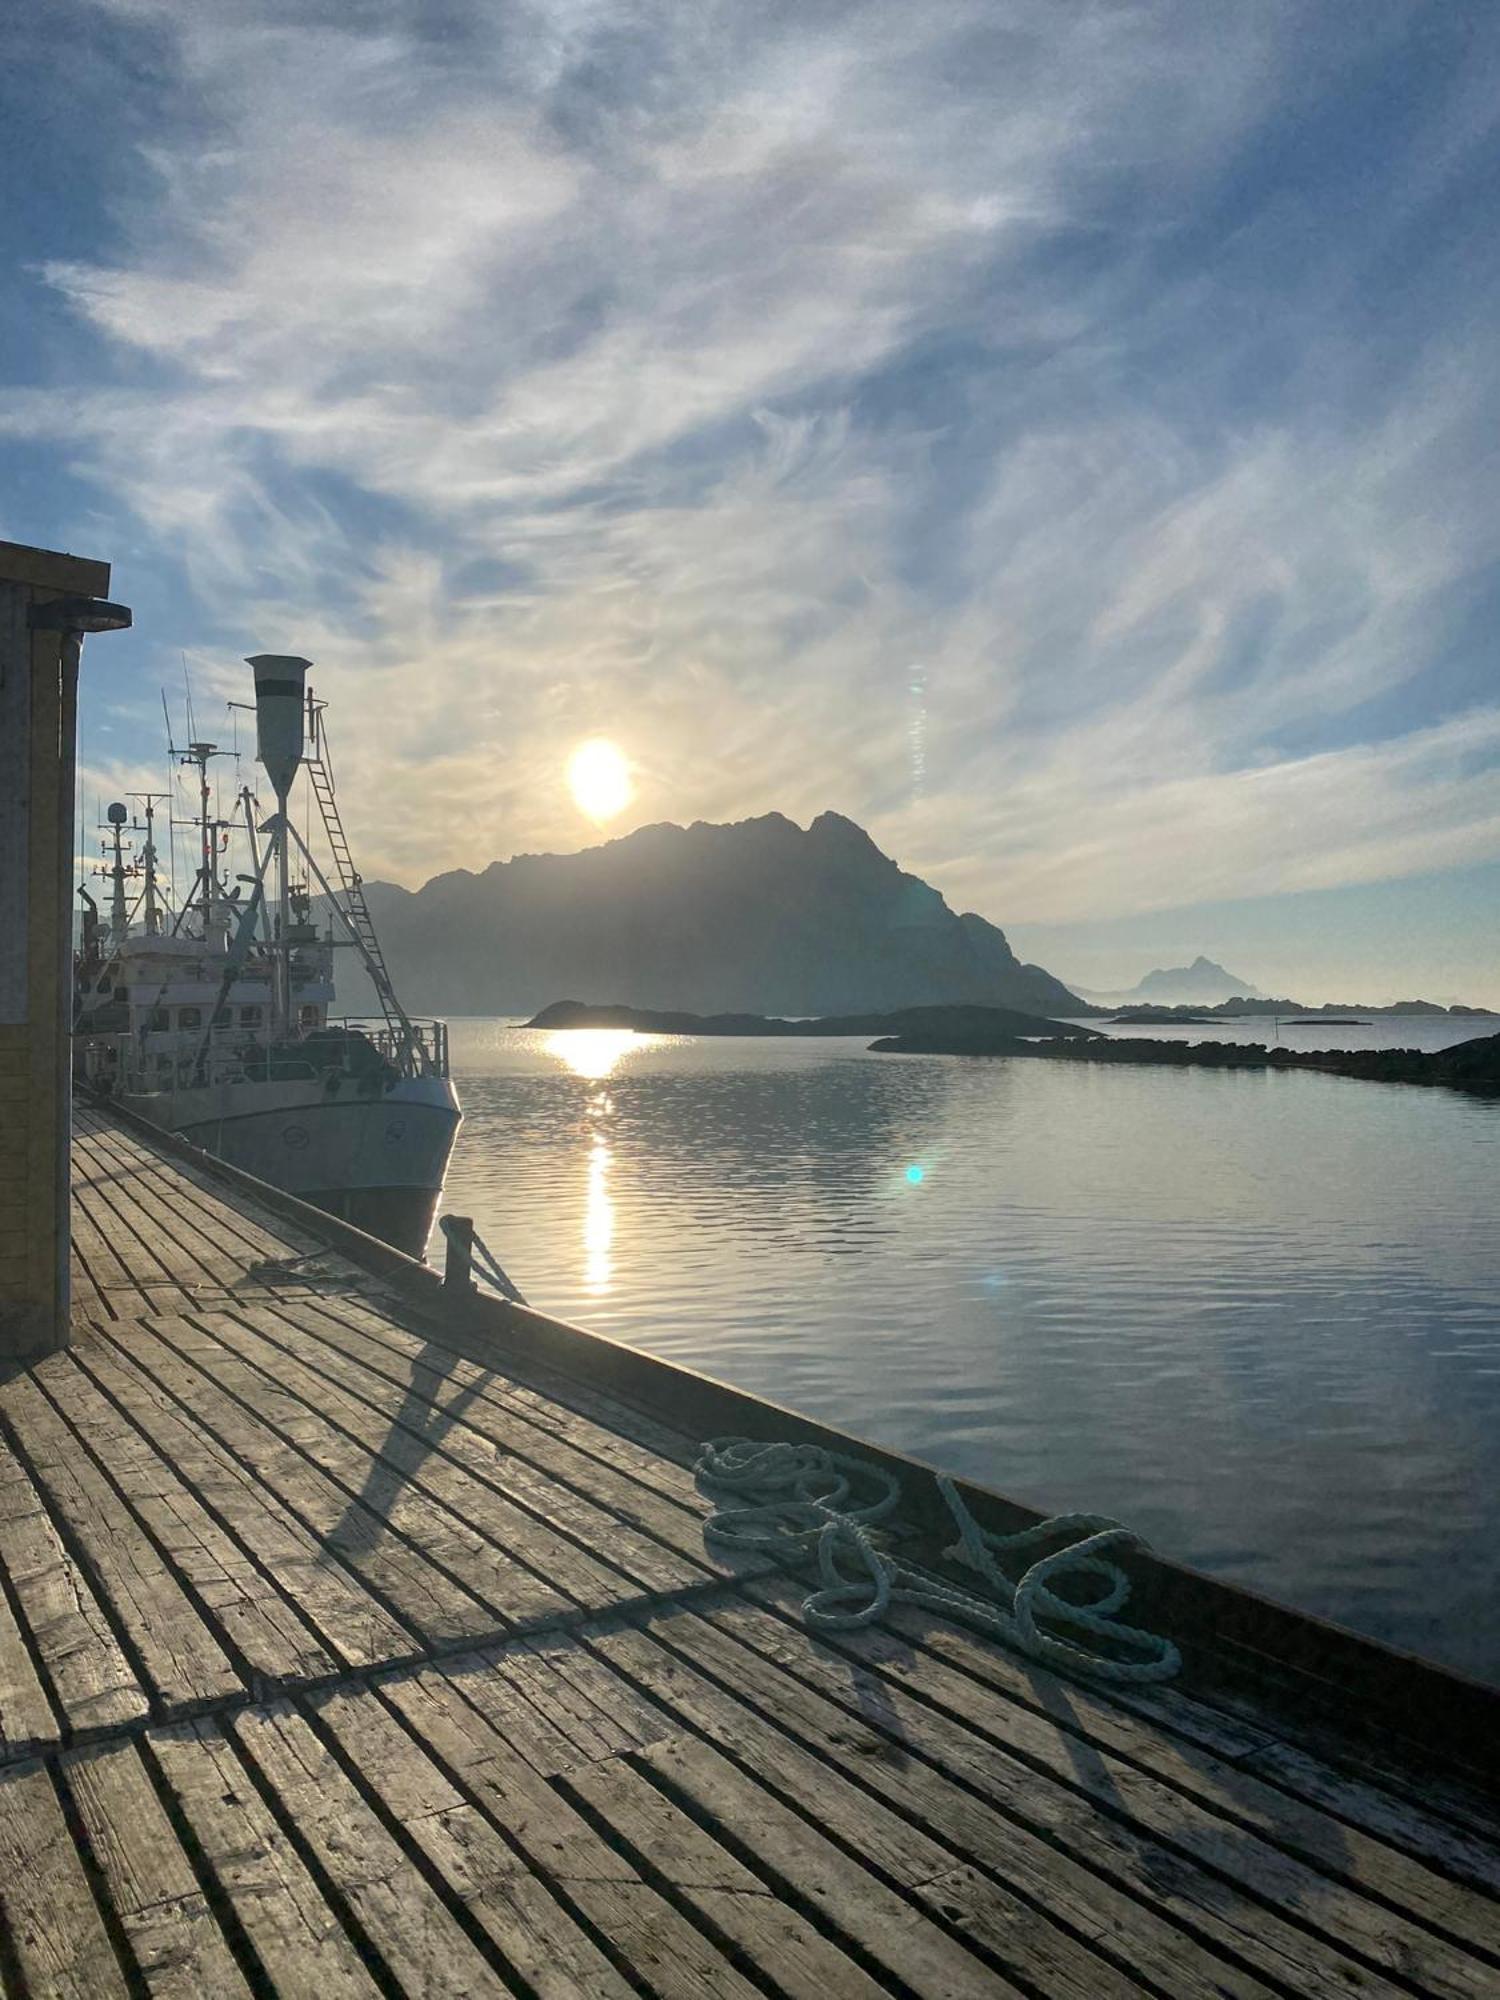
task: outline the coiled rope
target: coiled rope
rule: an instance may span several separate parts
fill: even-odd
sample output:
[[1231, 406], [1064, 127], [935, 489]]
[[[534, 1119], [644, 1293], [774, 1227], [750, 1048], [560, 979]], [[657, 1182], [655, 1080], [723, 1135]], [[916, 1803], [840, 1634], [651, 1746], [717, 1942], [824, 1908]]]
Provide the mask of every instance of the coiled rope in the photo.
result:
[[[870, 1531], [893, 1515], [902, 1497], [899, 1481], [884, 1467], [815, 1445], [730, 1437], [705, 1442], [694, 1468], [699, 1490], [714, 1504], [703, 1534], [725, 1550], [771, 1556], [788, 1569], [816, 1563], [820, 1581], [801, 1606], [804, 1620], [812, 1631], [833, 1633], [872, 1625], [895, 1603], [915, 1604], [989, 1632], [1045, 1664], [1124, 1684], [1170, 1679], [1180, 1669], [1180, 1654], [1171, 1640], [1117, 1620], [1131, 1590], [1126, 1575], [1104, 1552], [1143, 1544], [1133, 1532], [1104, 1516], [1063, 1514], [1010, 1536], [981, 1530], [950, 1478], [938, 1474], [936, 1482], [959, 1533], [944, 1555], [979, 1573], [990, 1595], [975, 1595], [902, 1563], [878, 1547]], [[1103, 1587], [1088, 1603], [1075, 1603], [1052, 1587], [1064, 1577], [1102, 1581]], [[1065, 1545], [1041, 1556], [1012, 1582], [999, 1563], [1065, 1537]], [[1058, 1635], [1058, 1625], [1083, 1636], [1081, 1642]]]

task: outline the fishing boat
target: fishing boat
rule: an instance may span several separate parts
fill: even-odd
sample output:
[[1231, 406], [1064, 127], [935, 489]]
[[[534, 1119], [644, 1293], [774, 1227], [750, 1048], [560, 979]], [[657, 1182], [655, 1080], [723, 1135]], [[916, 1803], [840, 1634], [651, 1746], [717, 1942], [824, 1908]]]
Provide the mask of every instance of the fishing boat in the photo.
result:
[[[325, 707], [306, 682], [311, 663], [296, 656], [253, 656], [257, 754], [275, 797], [275, 810], [263, 818], [252, 787], [239, 789], [236, 818], [218, 817], [211, 771], [217, 744], [193, 740], [177, 760], [197, 773], [199, 862], [191, 891], [180, 903], [164, 882], [154, 835], [157, 795], [144, 794], [144, 843], [127, 858], [125, 804], [109, 806], [109, 920], [86, 890], [75, 986], [74, 1079], [204, 1150], [415, 1255], [424, 1249], [461, 1115], [449, 1070], [447, 1024], [411, 1018], [395, 994], [340, 816], [328, 744]], [[335, 1015], [334, 958], [339, 949], [354, 950], [376, 994], [379, 1017], [352, 1019]], [[305, 785], [303, 822], [322, 826], [327, 867], [297, 827], [291, 796], [300, 776]], [[250, 863], [232, 883], [226, 879], [237, 851]]]

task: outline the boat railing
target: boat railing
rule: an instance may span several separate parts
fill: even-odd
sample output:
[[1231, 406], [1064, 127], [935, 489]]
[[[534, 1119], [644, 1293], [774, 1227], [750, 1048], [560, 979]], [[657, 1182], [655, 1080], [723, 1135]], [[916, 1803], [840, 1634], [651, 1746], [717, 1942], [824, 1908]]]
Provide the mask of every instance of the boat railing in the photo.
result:
[[372, 1043], [382, 1057], [407, 1074], [448, 1078], [449, 1072], [448, 1023], [435, 1019], [407, 1019], [403, 1026], [393, 1026], [381, 1018], [341, 1017], [329, 1020], [329, 1026], [347, 1029], [360, 1033]]
[[[268, 1050], [264, 1038], [227, 1024], [203, 1034], [197, 1031], [144, 1037], [123, 1032], [78, 1037], [76, 1068], [92, 1083], [117, 1091], [151, 1093], [266, 1080], [268, 1067], [275, 1081], [309, 1080], [348, 1068], [354, 1074], [366, 1065], [340, 1064], [336, 1044], [321, 1043], [300, 1058], [295, 1044]], [[357, 1034], [373, 1053], [375, 1069], [385, 1064], [402, 1076], [449, 1076], [447, 1025], [440, 1021], [413, 1021], [409, 1033], [392, 1029], [384, 1021], [350, 1018], [330, 1021], [328, 1027]]]

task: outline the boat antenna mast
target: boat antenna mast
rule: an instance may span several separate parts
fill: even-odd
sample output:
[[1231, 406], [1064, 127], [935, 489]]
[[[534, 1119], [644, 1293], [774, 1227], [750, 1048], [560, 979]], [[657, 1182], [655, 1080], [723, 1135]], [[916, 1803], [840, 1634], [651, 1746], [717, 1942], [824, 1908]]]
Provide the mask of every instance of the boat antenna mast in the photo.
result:
[[163, 919], [158, 882], [158, 856], [154, 836], [155, 807], [158, 802], [170, 801], [170, 793], [129, 793], [130, 798], [140, 801], [143, 807], [144, 827], [137, 821], [132, 830], [145, 832], [140, 858], [144, 876], [143, 915], [147, 937], [161, 936]]
[[127, 878], [137, 872], [133, 865], [126, 865], [122, 841], [123, 831], [129, 816], [124, 803], [114, 802], [107, 809], [106, 821], [100, 823], [101, 830], [107, 830], [112, 838], [113, 858], [109, 865], [98, 869], [97, 873], [111, 881], [111, 909], [109, 935], [111, 943], [117, 945], [126, 937], [129, 927], [129, 916], [125, 886]]
[[196, 825], [199, 833], [200, 859], [194, 894], [183, 904], [174, 926], [175, 932], [196, 903], [201, 913], [204, 937], [208, 939], [219, 913], [220, 885], [218, 871], [218, 836], [229, 824], [213, 815], [213, 793], [207, 773], [211, 758], [229, 754], [210, 742], [194, 740], [177, 756], [178, 763], [185, 767], [191, 766], [198, 771], [199, 808], [197, 818], [186, 823]]

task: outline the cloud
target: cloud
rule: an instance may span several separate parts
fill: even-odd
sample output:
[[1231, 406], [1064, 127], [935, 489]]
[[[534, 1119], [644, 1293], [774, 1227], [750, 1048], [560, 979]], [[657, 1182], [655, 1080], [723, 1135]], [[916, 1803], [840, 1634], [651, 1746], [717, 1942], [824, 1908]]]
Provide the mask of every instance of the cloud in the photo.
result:
[[[116, 23], [150, 41], [157, 97], [137, 192], [96, 256], [49, 263], [41, 278], [98, 337], [95, 376], [0, 405], [0, 434], [60, 441], [147, 546], [180, 560], [197, 603], [161, 644], [211, 654], [227, 689], [234, 655], [261, 647], [307, 652], [335, 708], [340, 777], [366, 871], [404, 878], [593, 837], [568, 804], [561, 771], [577, 739], [614, 735], [636, 760], [641, 818], [848, 811], [962, 901], [1033, 922], [1387, 874], [1500, 852], [1482, 770], [1497, 755], [1493, 711], [1448, 693], [1464, 605], [1494, 553], [1477, 439], [1496, 383], [1478, 306], [1496, 284], [1463, 231], [1435, 229], [1494, 127], [1484, 35], [1388, 157], [1389, 185], [1340, 194], [1360, 112], [1346, 42], [1291, 5], [1225, 11], [1209, 28], [1192, 5], [704, 6], [601, 0], [430, 8], [112, 0]], [[1393, 4], [1361, 15], [1361, 75], [1407, 63], [1412, 11]]]
[[[1375, 746], [1363, 746], [1251, 768], [1179, 777], [1144, 786], [1092, 781], [1087, 774], [1040, 776], [1003, 803], [965, 800], [959, 817], [980, 836], [973, 854], [947, 863], [951, 894], [981, 903], [994, 891], [995, 852], [1006, 854], [1006, 910], [1012, 921], [1042, 923], [1098, 919], [1227, 899], [1395, 879], [1490, 858], [1500, 851], [1500, 798], [1494, 774], [1500, 755], [1500, 706]], [[907, 828], [909, 851], [922, 854], [925, 830], [916, 814]]]

